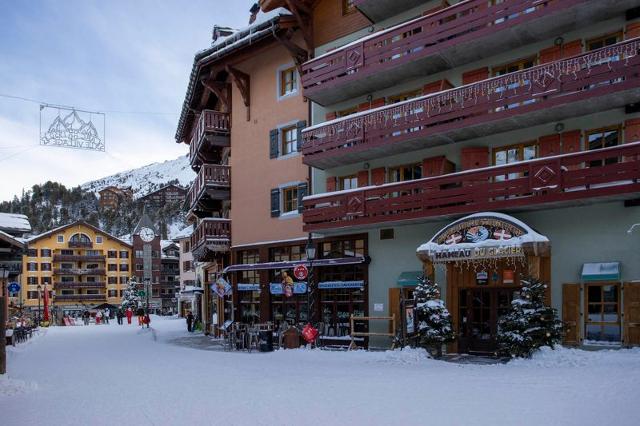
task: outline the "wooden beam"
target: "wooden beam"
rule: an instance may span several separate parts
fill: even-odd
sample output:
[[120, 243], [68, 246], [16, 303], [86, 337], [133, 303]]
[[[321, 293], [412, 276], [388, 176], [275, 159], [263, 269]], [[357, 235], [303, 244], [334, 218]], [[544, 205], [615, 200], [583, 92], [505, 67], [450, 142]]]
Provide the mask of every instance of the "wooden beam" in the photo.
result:
[[229, 87], [228, 83], [213, 80], [205, 77], [201, 79], [201, 84], [216, 96], [222, 105], [223, 112], [231, 112], [230, 98]]
[[280, 44], [287, 49], [292, 57], [300, 75], [302, 74], [301, 69], [301, 65], [308, 59], [309, 55], [307, 51], [293, 42], [292, 39], [295, 30], [290, 29], [285, 32], [283, 37], [280, 36], [274, 31], [273, 35]]
[[231, 76], [233, 81], [240, 92], [243, 99], [244, 104], [247, 110], [247, 121], [250, 121], [250, 76], [247, 74], [229, 65], [225, 67], [227, 71]]
[[304, 38], [307, 50], [307, 51], [311, 57], [314, 46], [313, 42], [312, 9], [306, 3], [295, 0], [285, 0], [287, 9], [292, 13], [296, 20]]

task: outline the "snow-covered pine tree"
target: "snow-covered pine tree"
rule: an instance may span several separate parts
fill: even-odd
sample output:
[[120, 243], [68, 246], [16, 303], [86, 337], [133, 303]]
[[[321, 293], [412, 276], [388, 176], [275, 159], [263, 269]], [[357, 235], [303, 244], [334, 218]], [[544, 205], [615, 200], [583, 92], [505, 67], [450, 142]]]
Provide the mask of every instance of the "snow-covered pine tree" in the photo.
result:
[[499, 352], [504, 355], [515, 357], [529, 357], [542, 346], [553, 346], [560, 342], [562, 334], [562, 323], [557, 317], [557, 310], [544, 305], [544, 297], [547, 285], [534, 278], [522, 279], [522, 288], [519, 298], [513, 300], [511, 304], [511, 311], [498, 320], [498, 333], [497, 337]]
[[427, 278], [423, 276], [421, 276], [414, 292], [414, 296], [416, 303], [416, 314], [418, 338], [419, 344], [425, 347], [430, 348], [436, 357], [442, 356], [442, 344], [450, 342], [455, 339], [452, 323], [451, 316], [440, 297], [440, 293], [439, 286]]
[[129, 281], [127, 288], [124, 291], [121, 304], [121, 309], [125, 310], [130, 307], [134, 311], [137, 309], [141, 302], [140, 297], [138, 294], [137, 283], [134, 276]]

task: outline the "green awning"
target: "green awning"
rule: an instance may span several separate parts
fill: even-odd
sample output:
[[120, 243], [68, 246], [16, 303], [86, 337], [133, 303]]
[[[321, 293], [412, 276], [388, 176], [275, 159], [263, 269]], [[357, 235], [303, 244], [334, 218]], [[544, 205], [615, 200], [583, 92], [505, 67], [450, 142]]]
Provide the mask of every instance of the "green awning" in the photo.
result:
[[400, 286], [416, 286], [418, 283], [418, 277], [423, 275], [423, 271], [406, 271], [401, 273], [397, 280], [397, 284]]
[[621, 281], [620, 266], [620, 262], [603, 262], [601, 263], [584, 263], [583, 265], [581, 277], [583, 281], [587, 282], [596, 281]]

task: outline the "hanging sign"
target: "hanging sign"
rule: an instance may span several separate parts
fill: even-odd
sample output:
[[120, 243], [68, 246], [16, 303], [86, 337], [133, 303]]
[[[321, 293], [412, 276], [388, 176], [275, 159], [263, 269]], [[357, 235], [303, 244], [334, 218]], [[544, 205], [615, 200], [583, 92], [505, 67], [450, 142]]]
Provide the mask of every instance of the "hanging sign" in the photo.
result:
[[514, 282], [514, 271], [512, 270], [506, 269], [504, 270], [503, 271], [503, 284], [513, 284]]
[[9, 283], [7, 288], [10, 294], [11, 293], [17, 293], [19, 292], [21, 287], [20, 286], [17, 282], [13, 282]]
[[318, 288], [327, 290], [330, 289], [343, 289], [356, 288], [360, 289], [364, 287], [364, 281], [360, 280], [358, 281], [326, 281], [318, 283]]
[[476, 273], [476, 284], [479, 285], [487, 285], [488, 283], [488, 275], [487, 271], [480, 271]]
[[308, 274], [308, 270], [306, 266], [302, 264], [300, 264], [294, 267], [294, 275], [296, 279], [300, 280], [304, 280], [307, 278]]
[[259, 284], [247, 283], [238, 283], [237, 286], [237, 290], [240, 291], [260, 291], [260, 286]]
[[100, 112], [83, 111], [78, 109], [59, 106], [40, 105], [40, 145], [61, 147], [105, 152], [105, 114]]
[[[292, 294], [303, 294], [307, 292], [307, 282], [296, 282], [292, 284]], [[275, 295], [281, 295], [285, 294], [282, 283], [270, 283], [270, 294]]]
[[222, 277], [219, 277], [216, 282], [211, 284], [211, 290], [215, 293], [220, 297], [224, 297], [230, 295], [232, 291], [232, 287], [229, 282]]

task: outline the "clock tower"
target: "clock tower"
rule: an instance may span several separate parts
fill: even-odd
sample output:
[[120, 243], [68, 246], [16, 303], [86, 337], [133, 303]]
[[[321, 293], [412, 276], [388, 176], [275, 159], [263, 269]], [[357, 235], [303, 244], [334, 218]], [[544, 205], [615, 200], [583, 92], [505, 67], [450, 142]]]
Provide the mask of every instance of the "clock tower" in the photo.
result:
[[[161, 245], [160, 236], [155, 226], [144, 210], [142, 216], [135, 229], [132, 236], [133, 254], [133, 274], [142, 287], [147, 279], [152, 284], [152, 288], [157, 288], [160, 282], [161, 266]], [[152, 308], [159, 308], [160, 304], [153, 292], [149, 296], [151, 302]]]

